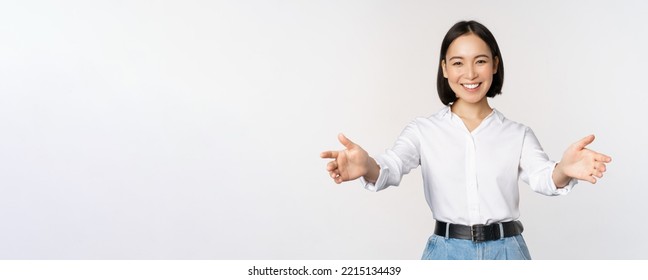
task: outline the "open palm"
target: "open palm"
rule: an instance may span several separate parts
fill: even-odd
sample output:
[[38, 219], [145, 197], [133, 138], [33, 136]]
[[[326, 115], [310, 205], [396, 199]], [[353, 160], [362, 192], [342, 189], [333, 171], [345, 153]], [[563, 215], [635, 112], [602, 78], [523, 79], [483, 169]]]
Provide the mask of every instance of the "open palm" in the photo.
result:
[[338, 139], [340, 142], [346, 149], [338, 151], [325, 151], [320, 154], [320, 158], [329, 158], [333, 160], [328, 163], [326, 169], [337, 184], [347, 181], [354, 180], [367, 174], [368, 169], [367, 165], [369, 158], [368, 153], [358, 145], [354, 143], [342, 134], [338, 134]]
[[608, 156], [586, 148], [587, 145], [591, 144], [594, 140], [594, 135], [590, 135], [573, 144], [564, 152], [563, 157], [560, 163], [563, 173], [569, 177], [587, 181], [594, 184], [602, 177], [607, 168], [605, 163], [609, 163], [612, 159]]

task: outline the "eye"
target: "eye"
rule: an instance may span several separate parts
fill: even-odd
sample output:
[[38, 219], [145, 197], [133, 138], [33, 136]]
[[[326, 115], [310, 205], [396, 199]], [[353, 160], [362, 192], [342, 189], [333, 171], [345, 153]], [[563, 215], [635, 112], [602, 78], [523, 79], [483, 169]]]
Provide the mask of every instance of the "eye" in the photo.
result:
[[454, 66], [461, 66], [462, 64], [462, 62], [458, 61], [456, 61], [451, 64]]
[[488, 62], [485, 60], [479, 60], [478, 59], [477, 64], [485, 64]]

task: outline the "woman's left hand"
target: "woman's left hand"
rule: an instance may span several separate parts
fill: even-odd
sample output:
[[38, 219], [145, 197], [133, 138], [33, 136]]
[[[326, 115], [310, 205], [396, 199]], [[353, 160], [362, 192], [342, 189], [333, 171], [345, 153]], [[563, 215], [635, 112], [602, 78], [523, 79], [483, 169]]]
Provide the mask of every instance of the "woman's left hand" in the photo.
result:
[[564, 153], [562, 159], [558, 164], [554, 170], [553, 179], [558, 187], [563, 187], [569, 182], [570, 178], [574, 178], [587, 181], [594, 184], [601, 178], [606, 170], [606, 164], [611, 162], [611, 157], [586, 148], [586, 146], [590, 144], [594, 141], [595, 137], [594, 135], [590, 135], [572, 144]]

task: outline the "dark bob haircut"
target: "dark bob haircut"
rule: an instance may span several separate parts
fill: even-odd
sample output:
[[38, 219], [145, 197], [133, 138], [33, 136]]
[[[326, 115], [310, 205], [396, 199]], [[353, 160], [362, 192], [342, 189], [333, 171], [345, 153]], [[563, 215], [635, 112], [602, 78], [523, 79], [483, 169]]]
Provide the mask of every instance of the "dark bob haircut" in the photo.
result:
[[499, 61], [497, 70], [493, 77], [492, 85], [486, 95], [488, 97], [495, 97], [495, 95], [501, 94], [504, 78], [504, 66], [502, 57], [496, 40], [490, 31], [483, 25], [475, 21], [461, 21], [452, 26], [445, 36], [442, 43], [440, 54], [437, 82], [437, 89], [441, 102], [445, 105], [449, 105], [457, 100], [456, 94], [451, 89], [447, 80], [443, 74], [442, 63], [446, 58], [446, 54], [451, 43], [460, 36], [472, 33], [476, 35], [484, 41], [489, 46], [494, 60], [496, 56]]

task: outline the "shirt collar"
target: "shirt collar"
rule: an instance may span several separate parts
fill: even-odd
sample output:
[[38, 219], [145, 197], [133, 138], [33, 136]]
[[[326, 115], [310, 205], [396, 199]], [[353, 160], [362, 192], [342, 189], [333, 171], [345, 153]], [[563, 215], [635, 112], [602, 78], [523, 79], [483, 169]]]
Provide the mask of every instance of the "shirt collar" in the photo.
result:
[[451, 120], [453, 115], [451, 112], [451, 110], [450, 106], [445, 106], [439, 113], [439, 117], [442, 119], [446, 119]]
[[500, 123], [498, 124], [502, 124], [505, 118], [503, 114], [494, 108], [493, 109], [493, 113], [492, 113], [494, 118]]
[[[441, 119], [445, 119], [452, 120], [454, 114], [452, 114], [450, 106], [445, 106], [440, 112], [440, 117]], [[502, 124], [505, 118], [503, 114], [497, 110], [498, 109], [493, 108], [493, 112], [491, 113], [495, 119], [500, 123], [498, 124]]]

